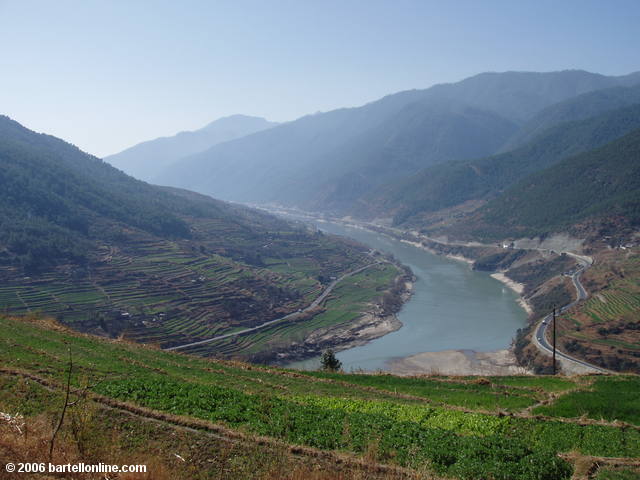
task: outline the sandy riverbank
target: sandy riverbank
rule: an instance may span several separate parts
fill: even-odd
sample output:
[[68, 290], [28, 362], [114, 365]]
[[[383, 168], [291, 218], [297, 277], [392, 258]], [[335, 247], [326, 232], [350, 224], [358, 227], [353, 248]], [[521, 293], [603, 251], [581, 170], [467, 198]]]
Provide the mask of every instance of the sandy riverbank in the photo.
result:
[[[263, 360], [269, 363], [283, 365], [293, 362], [310, 358], [320, 355], [327, 349], [331, 348], [335, 351], [340, 351], [364, 345], [369, 342], [393, 332], [401, 328], [403, 324], [395, 314], [383, 316], [373, 312], [380, 310], [379, 305], [370, 305], [370, 312], [365, 312], [356, 320], [347, 324], [341, 324], [320, 328], [312, 332], [301, 342], [296, 342], [289, 346], [286, 351], [274, 352], [271, 357]], [[413, 282], [408, 280], [404, 282], [404, 290], [401, 295], [403, 304], [409, 300], [413, 292]]]
[[339, 327], [336, 332], [324, 332], [317, 336], [312, 334], [308, 339], [313, 342], [321, 343], [328, 342], [334, 342], [336, 351], [344, 350], [360, 346], [397, 330], [401, 328], [402, 324], [395, 314], [383, 317], [369, 313], [362, 316], [357, 320], [346, 327]]
[[321, 328], [314, 331], [301, 342], [295, 342], [287, 347], [286, 351], [274, 352], [270, 358], [265, 359], [266, 363], [277, 365], [286, 365], [292, 362], [300, 361], [319, 356], [327, 349], [331, 349], [337, 352], [364, 345], [369, 342], [400, 329], [403, 325], [396, 315], [381, 316], [370, 313], [365, 313], [356, 320], [348, 324]]
[[[463, 261], [461, 262], [467, 263], [471, 265], [475, 262], [471, 259], [460, 255], [446, 254], [445, 253], [445, 257], [451, 259], [458, 261]], [[436, 253], [437, 255], [437, 252], [433, 252]]]
[[488, 352], [478, 352], [471, 350], [448, 350], [437, 352], [426, 352], [403, 358], [394, 359], [387, 362], [387, 369], [392, 373], [398, 375], [422, 375], [429, 374], [452, 375], [514, 375], [531, 374], [531, 372], [519, 365], [512, 351], [507, 349]]
[[415, 242], [403, 239], [400, 239], [400, 242], [408, 244], [426, 251], [435, 255], [441, 256], [443, 255], [447, 258], [466, 263], [471, 265], [475, 262], [473, 259], [465, 257], [461, 255], [448, 254], [444, 254], [428, 247], [423, 244], [419, 242]]
[[516, 292], [519, 296], [518, 302], [521, 306], [527, 313], [529, 315], [533, 314], [533, 309], [524, 298], [523, 293], [525, 288], [524, 284], [516, 282], [512, 280], [502, 273], [494, 273], [490, 276], [501, 282], [511, 289]]

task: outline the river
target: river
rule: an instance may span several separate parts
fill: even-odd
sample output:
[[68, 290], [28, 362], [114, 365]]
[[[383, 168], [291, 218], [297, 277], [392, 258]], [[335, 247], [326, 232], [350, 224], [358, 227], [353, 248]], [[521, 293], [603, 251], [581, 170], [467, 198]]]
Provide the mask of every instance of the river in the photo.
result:
[[[397, 315], [403, 326], [398, 330], [364, 345], [339, 352], [337, 356], [342, 363], [345, 371], [362, 369], [367, 371], [386, 370], [390, 360], [425, 352], [434, 352], [451, 349], [484, 352], [507, 348], [518, 329], [525, 324], [527, 314], [517, 303], [518, 295], [487, 273], [473, 271], [467, 263], [436, 255], [390, 237], [366, 230], [327, 222], [315, 222], [316, 226], [323, 231], [349, 237], [378, 250], [391, 254], [402, 263], [409, 266], [417, 278], [412, 296]], [[288, 368], [314, 369], [319, 367], [319, 357], [289, 364]]]

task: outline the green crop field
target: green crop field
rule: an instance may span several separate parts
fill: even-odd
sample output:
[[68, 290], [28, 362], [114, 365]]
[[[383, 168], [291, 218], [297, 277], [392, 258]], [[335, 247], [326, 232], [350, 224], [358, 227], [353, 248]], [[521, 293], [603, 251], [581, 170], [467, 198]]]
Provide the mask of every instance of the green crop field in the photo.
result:
[[[608, 253], [589, 273], [600, 287], [597, 294], [591, 296], [579, 310], [586, 315], [595, 323], [607, 323], [625, 321], [637, 321], [637, 314], [640, 310], [640, 257], [636, 254], [617, 253], [613, 251]], [[604, 284], [604, 280], [612, 271], [617, 273], [612, 278], [608, 278]]]
[[[460, 379], [452, 378], [438, 377], [427, 379], [421, 378], [399, 377], [391, 375], [346, 375], [321, 372], [302, 372], [307, 375], [318, 378], [328, 378], [358, 385], [366, 386], [391, 392], [405, 394], [422, 398], [432, 403], [452, 405], [475, 409], [495, 410], [500, 409], [516, 411], [535, 404], [545, 396], [541, 393], [531, 388], [512, 388], [507, 384], [517, 382], [518, 377], [494, 377], [493, 381], [479, 382], [475, 378], [466, 382]], [[527, 386], [537, 386], [535, 382], [529, 380]], [[568, 385], [575, 386], [573, 382], [567, 381]]]
[[[304, 373], [240, 363], [218, 361], [74, 333], [37, 318], [21, 319], [4, 317], [0, 319], [0, 363], [5, 371], [24, 372], [61, 386], [69, 366], [69, 353], [73, 359], [72, 384], [79, 387], [87, 384], [90, 392], [157, 412], [210, 422], [249, 435], [264, 436], [283, 442], [406, 468], [420, 479], [432, 474], [464, 479], [570, 479], [574, 465], [559, 454], [636, 459], [640, 457], [640, 419], [637, 415], [637, 402], [640, 380], [637, 376], [553, 378], [547, 377], [445, 377], [405, 378], [383, 375]], [[21, 407], [6, 390], [0, 396], [0, 411], [10, 410], [29, 415], [53, 407], [36, 393]]]
[[588, 415], [592, 418], [602, 418], [608, 420], [621, 420], [640, 425], [640, 378], [636, 376], [616, 376], [596, 379], [593, 384], [583, 387], [563, 396], [552, 405], [538, 407], [534, 412], [549, 415], [565, 417], [579, 417], [583, 415]]
[[363, 313], [372, 309], [371, 303], [380, 297], [400, 272], [393, 264], [384, 263], [369, 268], [361, 272], [343, 279], [325, 300], [322, 305], [324, 311], [308, 319], [301, 321], [293, 320], [276, 324], [252, 333], [183, 349], [184, 352], [207, 356], [223, 354], [230, 357], [238, 355], [246, 355], [289, 345], [294, 341], [300, 342], [309, 334], [315, 330], [345, 324], [359, 317]]
[[584, 312], [591, 316], [594, 322], [600, 323], [623, 318], [631, 313], [636, 312], [640, 310], [640, 297], [637, 291], [631, 291], [625, 288], [610, 288], [597, 296], [589, 299], [584, 307]]

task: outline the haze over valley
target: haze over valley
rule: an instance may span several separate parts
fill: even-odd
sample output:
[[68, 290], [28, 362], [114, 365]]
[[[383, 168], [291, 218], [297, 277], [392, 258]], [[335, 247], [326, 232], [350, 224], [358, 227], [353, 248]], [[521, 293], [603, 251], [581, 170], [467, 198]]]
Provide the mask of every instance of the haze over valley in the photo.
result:
[[[580, 266], [566, 254], [603, 255], [606, 262], [612, 262], [610, 251], [635, 245], [635, 229], [638, 223], [638, 135], [640, 124], [640, 73], [612, 77], [581, 71], [562, 71], [549, 73], [513, 72], [480, 74], [460, 82], [393, 94], [361, 107], [316, 114], [220, 144], [174, 162], [155, 176], [173, 186], [185, 187], [225, 199], [262, 205], [271, 210], [283, 208], [362, 226], [444, 253], [468, 257], [477, 270], [498, 272], [519, 285], [532, 317], [545, 314], [555, 305], [571, 302], [573, 285], [561, 280], [560, 267], [570, 272]], [[563, 340], [581, 353], [577, 356], [605, 367], [638, 368], [633, 347], [609, 353], [591, 346], [600, 336], [576, 337], [568, 326]], [[548, 358], [530, 349], [520, 350], [518, 361], [543, 371]], [[522, 337], [529, 335], [534, 323], [521, 332]], [[633, 322], [619, 330], [625, 337]]]
[[243, 115], [234, 115], [218, 119], [195, 131], [183, 131], [171, 137], [162, 137], [135, 145], [119, 153], [107, 157], [104, 159], [114, 166], [137, 178], [152, 182], [164, 170], [179, 162], [183, 158], [207, 150], [215, 145], [248, 135], [278, 125], [262, 118]]

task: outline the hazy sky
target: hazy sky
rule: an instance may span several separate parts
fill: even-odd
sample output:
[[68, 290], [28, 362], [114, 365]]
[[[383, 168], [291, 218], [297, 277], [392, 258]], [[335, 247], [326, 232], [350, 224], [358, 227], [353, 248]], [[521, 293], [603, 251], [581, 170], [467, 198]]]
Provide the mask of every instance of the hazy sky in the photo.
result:
[[200, 127], [217, 118], [236, 113], [262, 116], [275, 121], [291, 120], [308, 113], [359, 105], [396, 91], [454, 81], [485, 71], [525, 70], [546, 71], [578, 68], [606, 74], [623, 74], [640, 69], [640, 0], [438, 0], [290, 0], [129, 1], [0, 0], [0, 111], [35, 130], [54, 134], [98, 156], [115, 153], [140, 141]]

